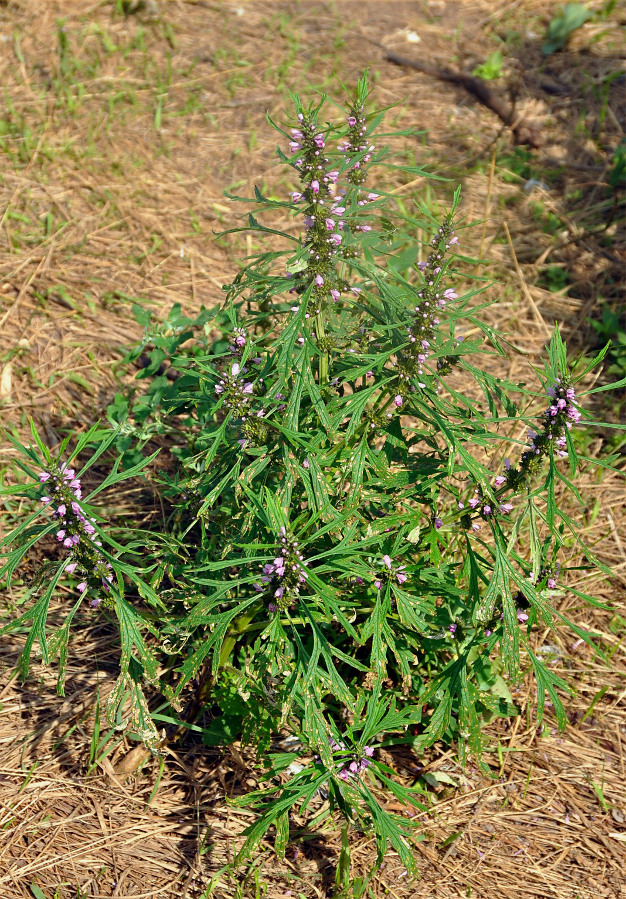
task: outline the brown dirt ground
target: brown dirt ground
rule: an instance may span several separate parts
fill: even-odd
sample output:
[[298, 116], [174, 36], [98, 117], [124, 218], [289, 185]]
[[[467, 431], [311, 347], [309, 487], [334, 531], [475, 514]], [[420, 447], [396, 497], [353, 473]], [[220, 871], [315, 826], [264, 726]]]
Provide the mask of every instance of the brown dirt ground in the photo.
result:
[[[494, 319], [521, 348], [536, 357], [555, 318], [570, 344], [584, 348], [592, 335], [586, 319], [623, 303], [624, 213], [606, 184], [625, 118], [623, 6], [583, 27], [566, 48], [542, 65], [540, 41], [556, 5], [537, 0], [386, 2], [188, 2], [180, 0], [119, 4], [104, 2], [5, 2], [0, 3], [1, 154], [0, 197], [0, 396], [3, 420], [23, 433], [28, 416], [36, 418], [52, 447], [69, 427], [83, 429], [104, 412], [127, 373], [120, 365], [123, 347], [141, 335], [131, 313], [131, 298], [140, 298], [162, 316], [175, 301], [191, 312], [220, 302], [222, 284], [234, 277], [237, 258], [257, 245], [239, 235], [212, 241], [212, 232], [238, 223], [239, 210], [222, 195], [225, 187], [247, 195], [255, 184], [284, 193], [265, 112], [280, 121], [288, 90], [353, 81], [367, 65], [373, 73], [378, 104], [403, 104], [390, 117], [399, 125], [428, 129], [427, 137], [405, 149], [450, 179], [463, 179], [466, 218], [485, 220], [469, 240], [491, 260], [485, 271], [500, 278]], [[626, 584], [626, 501], [622, 479], [589, 472], [582, 478], [586, 504], [576, 519], [601, 558], [616, 568], [611, 583], [583, 577], [569, 582], [615, 604], [612, 612], [585, 609], [568, 593], [561, 606], [592, 632], [613, 660], [610, 668], [567, 633], [537, 635], [537, 646], [558, 645], [555, 664], [576, 686], [565, 733], [557, 733], [550, 715], [541, 731], [533, 718], [533, 686], [525, 681], [517, 696], [527, 715], [489, 726], [493, 779], [459, 768], [451, 754], [438, 750], [419, 762], [454, 781], [437, 789], [418, 844], [421, 879], [411, 884], [393, 852], [370, 884], [373, 897], [615, 899], [626, 897], [626, 751], [626, 656], [623, 645]], [[116, 677], [116, 635], [87, 612], [79, 620], [69, 662], [65, 699], [54, 695], [55, 674], [37, 665], [25, 685], [11, 678], [22, 638], [1, 639], [0, 744], [0, 897], [16, 897], [201, 897], [214, 874], [232, 858], [249, 817], [224, 801], [255, 783], [252, 761], [239, 745], [222, 752], [187, 743], [160, 761], [142, 759], [126, 740], [118, 738], [89, 774], [96, 696], [103, 700]], [[219, 881], [215, 897], [329, 897], [339, 844], [328, 827], [292, 844], [281, 864], [266, 846], [250, 867]], [[471, 70], [498, 46], [504, 46], [504, 80], [517, 91], [517, 110], [537, 123], [544, 144], [530, 155], [513, 149], [508, 129], [463, 90], [384, 61], [378, 41], [404, 54]], [[375, 855], [371, 836], [352, 834], [354, 871], [367, 871]], [[518, 165], [552, 173], [545, 189], [523, 190], [529, 174]], [[397, 192], [407, 203], [426, 186], [398, 180]], [[409, 781], [416, 760], [397, 754], [389, 759]], [[57, 21], [64, 19], [69, 52], [59, 60]], [[513, 356], [510, 374], [522, 372], [523, 360]], [[592, 454], [603, 444], [601, 431], [589, 444]], [[618, 407], [606, 405], [605, 416], [619, 416]], [[517, 164], [521, 179], [507, 175]]]

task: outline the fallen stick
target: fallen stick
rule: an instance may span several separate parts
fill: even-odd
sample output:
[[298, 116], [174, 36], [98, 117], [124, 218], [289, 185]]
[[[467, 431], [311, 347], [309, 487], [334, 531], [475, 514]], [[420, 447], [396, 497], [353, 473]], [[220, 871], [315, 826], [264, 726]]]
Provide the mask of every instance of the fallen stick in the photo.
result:
[[512, 131], [516, 144], [523, 144], [536, 148], [541, 145], [541, 139], [534, 127], [520, 116], [516, 115], [514, 107], [509, 105], [506, 101], [491, 90], [484, 80], [464, 73], [458, 70], [447, 67], [439, 67], [417, 60], [401, 56], [379, 44], [384, 51], [386, 59], [396, 65], [409, 67], [435, 78], [462, 86], [485, 106], [495, 113]]

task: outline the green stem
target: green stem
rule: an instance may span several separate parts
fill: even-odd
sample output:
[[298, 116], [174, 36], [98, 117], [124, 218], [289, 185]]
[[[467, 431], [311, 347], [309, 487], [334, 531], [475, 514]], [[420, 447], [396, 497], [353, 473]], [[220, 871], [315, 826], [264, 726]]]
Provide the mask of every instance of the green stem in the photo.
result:
[[[328, 382], [329, 364], [329, 353], [326, 351], [322, 351], [319, 361], [319, 382], [320, 386], [326, 385]], [[316, 317], [316, 331], [318, 343], [321, 339], [325, 337], [325, 332], [322, 313], [320, 312]]]
[[250, 624], [259, 611], [260, 605], [254, 604], [246, 614], [235, 620], [228, 629], [226, 636], [222, 645], [219, 661], [219, 668], [223, 667], [232, 652], [237, 641], [249, 628]]

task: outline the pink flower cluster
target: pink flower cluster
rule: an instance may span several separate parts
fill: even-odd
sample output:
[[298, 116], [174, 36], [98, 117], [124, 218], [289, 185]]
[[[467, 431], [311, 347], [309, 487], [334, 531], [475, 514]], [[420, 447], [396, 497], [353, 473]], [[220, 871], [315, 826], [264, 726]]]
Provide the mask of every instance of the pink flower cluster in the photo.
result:
[[[412, 379], [417, 375], [423, 375], [423, 367], [431, 353], [437, 327], [441, 323], [438, 314], [448, 303], [457, 299], [457, 293], [450, 287], [443, 289], [440, 285], [440, 276], [445, 264], [445, 254], [453, 244], [458, 243], [458, 239], [452, 236], [454, 231], [452, 216], [446, 215], [430, 243], [432, 251], [426, 262], [417, 264], [423, 278], [423, 284], [417, 292], [418, 302], [414, 309], [413, 320], [407, 328], [408, 339], [410, 346], [402, 360], [401, 375], [408, 379]], [[451, 356], [438, 359], [437, 368], [441, 373], [449, 373], [457, 357]], [[423, 389], [426, 385], [419, 380], [417, 386]], [[457, 338], [458, 343], [463, 338]]]
[[232, 342], [230, 349], [233, 354], [240, 356], [242, 353], [247, 341], [247, 335], [246, 330], [242, 327], [238, 327], [233, 330]]
[[[580, 421], [582, 416], [575, 398], [575, 391], [573, 387], [566, 387], [562, 385], [560, 379], [556, 378], [554, 386], [547, 388], [547, 394], [554, 400], [544, 414], [547, 420], [555, 423], [558, 416], [562, 425], [569, 430]], [[554, 435], [557, 448], [557, 454], [561, 457], [567, 457], [567, 440], [564, 432]]]
[[[552, 399], [552, 403], [543, 415], [544, 423], [542, 432], [539, 434], [532, 430], [528, 432], [530, 447], [522, 454], [521, 461], [522, 472], [526, 471], [532, 460], [547, 453], [551, 444], [555, 447], [556, 455], [562, 458], [567, 457], [567, 439], [566, 434], [582, 417], [575, 398], [575, 391], [573, 387], [563, 385], [560, 378], [556, 378], [553, 386], [547, 389], [548, 396]], [[512, 477], [510, 473], [506, 481]], [[513, 478], [518, 473], [513, 472]]]
[[[56, 534], [57, 539], [70, 553], [70, 561], [65, 567], [66, 572], [73, 573], [78, 569], [85, 579], [78, 584], [77, 589], [82, 592], [90, 586], [94, 586], [108, 592], [111, 584], [111, 564], [103, 558], [97, 547], [102, 545], [101, 541], [96, 540], [95, 518], [87, 518], [79, 502], [82, 496], [81, 483], [74, 470], [62, 464], [56, 472], [45, 471], [39, 474], [40, 483], [45, 485], [50, 495], [43, 496], [40, 501], [52, 509], [52, 517], [58, 520], [60, 526]], [[92, 600], [92, 606], [97, 607], [101, 599]]]
[[[370, 144], [366, 137], [367, 129], [364, 111], [362, 105], [357, 105], [352, 109], [347, 121], [349, 130], [344, 142], [338, 145], [339, 152], [345, 153], [351, 165], [348, 177], [351, 182], [357, 185], [363, 184], [366, 179], [365, 168], [371, 159], [371, 155], [375, 148], [375, 144]], [[357, 156], [361, 157], [356, 159], [349, 159]]]
[[[242, 376], [246, 374], [247, 369], [242, 367], [237, 361], [231, 365], [230, 373], [226, 373], [214, 386], [215, 394], [224, 396], [224, 406], [233, 411], [235, 415], [243, 421], [245, 421], [250, 412], [249, 406], [254, 392], [254, 384], [244, 380]], [[256, 414], [262, 416], [263, 410]]]
[[[369, 746], [365, 746], [362, 754], [360, 753], [353, 754], [351, 761], [347, 762], [347, 759], [343, 759], [338, 770], [338, 775], [342, 780], [346, 781], [353, 777], [357, 777], [361, 774], [372, 764], [371, 760], [374, 754], [374, 748]], [[345, 743], [341, 742], [337, 742], [331, 737], [329, 740], [330, 747], [333, 752], [342, 753], [344, 756], [348, 754]]]
[[272, 562], [266, 563], [263, 567], [263, 573], [258, 582], [254, 583], [254, 589], [260, 593], [271, 591], [276, 602], [270, 602], [268, 608], [271, 614], [278, 609], [285, 609], [296, 601], [302, 586], [308, 580], [307, 562], [299, 548], [299, 544], [287, 531], [286, 527], [281, 526], [279, 533], [280, 553]]
[[[479, 511], [483, 517], [486, 518], [493, 514], [493, 508], [489, 502], [485, 500], [479, 488], [476, 488], [474, 495], [467, 503], [470, 509]], [[507, 513], [511, 511], [513, 507], [510, 503], [498, 503], [498, 511], [501, 513]], [[502, 484], [504, 480], [501, 475], [495, 479], [496, 486]], [[466, 507], [463, 502], [459, 500], [457, 508], [462, 509]]]
[[[546, 589], [553, 590], [557, 589], [557, 579], [560, 568], [560, 563], [557, 563], [554, 567], [547, 565], [542, 566], [539, 572], [535, 583], [540, 583], [546, 578]], [[531, 575], [531, 583], [533, 581]]]
[[376, 589], [381, 590], [385, 581], [393, 577], [395, 577], [397, 581], [400, 585], [407, 581], [408, 577], [404, 570], [406, 566], [394, 566], [391, 558], [388, 554], [384, 554], [382, 560], [386, 570], [380, 575], [375, 578], [374, 583]]
[[[312, 315], [318, 315], [324, 300], [329, 296], [336, 302], [340, 297], [340, 285], [336, 277], [334, 259], [343, 241], [345, 207], [342, 199], [344, 192], [335, 189], [339, 174], [337, 170], [327, 171], [329, 160], [323, 154], [325, 143], [323, 134], [317, 132], [316, 123], [307, 120], [301, 112], [298, 116], [300, 127], [292, 130], [293, 140], [291, 144], [292, 152], [302, 151], [295, 162], [304, 183], [302, 189], [291, 193], [293, 203], [306, 203], [305, 226], [307, 231], [305, 242], [310, 258], [308, 266], [290, 292], [300, 294], [313, 280], [314, 290]], [[291, 310], [298, 313], [300, 306], [295, 304]]]
[[432, 299], [425, 299], [423, 289], [418, 293], [419, 297], [424, 299], [415, 307], [416, 319], [412, 325], [407, 328], [410, 343], [418, 345], [417, 361], [419, 366], [418, 375], [423, 373], [423, 366], [429, 355], [434, 333], [434, 326], [440, 324], [440, 319], [433, 314], [437, 307], [441, 309], [445, 308], [447, 302], [456, 299], [458, 295], [451, 287], [442, 292], [434, 291]]

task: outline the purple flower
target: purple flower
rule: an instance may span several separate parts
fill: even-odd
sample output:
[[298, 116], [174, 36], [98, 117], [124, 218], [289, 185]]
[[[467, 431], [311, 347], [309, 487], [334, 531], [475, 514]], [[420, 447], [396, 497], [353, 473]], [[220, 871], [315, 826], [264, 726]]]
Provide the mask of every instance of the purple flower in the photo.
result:
[[319, 193], [320, 186], [318, 181], [314, 179], [311, 183], [311, 189], [314, 195], [320, 194]]
[[347, 122], [350, 128], [353, 128], [356, 124], [357, 120], [353, 115], [349, 116]]
[[527, 621], [529, 617], [523, 610], [518, 609], [517, 612], [517, 618], [519, 623], [523, 623]]
[[386, 567], [390, 570], [391, 568], [391, 560], [390, 556], [386, 554], [386, 555], [383, 556], [383, 562]]
[[70, 562], [66, 567], [65, 569], [68, 573], [72, 573], [76, 568], [78, 563], [74, 562]]
[[48, 480], [51, 476], [51, 474], [46, 472], [41, 472], [39, 475], [39, 479], [41, 483], [43, 483]]
[[397, 580], [400, 585], [407, 581], [407, 576], [404, 572], [400, 571], [399, 570], [396, 574]]
[[66, 532], [63, 528], [57, 532], [56, 536], [58, 541], [62, 541], [65, 536]]
[[323, 286], [324, 282], [322, 275], [318, 273], [315, 277], [315, 284], [319, 287]]
[[80, 593], [81, 592], [87, 589], [87, 583], [83, 581], [77, 585], [77, 589]]
[[437, 530], [441, 528], [443, 523], [442, 519], [438, 518], [435, 518], [434, 523], [434, 525]]
[[303, 462], [303, 466], [305, 469], [309, 469], [310, 465], [308, 458], [305, 458]]
[[506, 481], [506, 477], [502, 475], [498, 475], [495, 479], [495, 485], [498, 487], [505, 483]]
[[556, 589], [557, 585], [556, 579], [552, 578], [548, 578], [547, 581], [547, 585], [548, 589], [552, 590]]
[[379, 579], [375, 579], [374, 581], [374, 585], [378, 590], [382, 589], [382, 581]]
[[393, 402], [396, 407], [400, 407], [403, 403], [403, 399], [401, 395], [399, 394], [394, 397], [394, 398]]
[[457, 624], [455, 623], [451, 623], [449, 627], [449, 630], [451, 634], [455, 634], [455, 633], [457, 629]]

